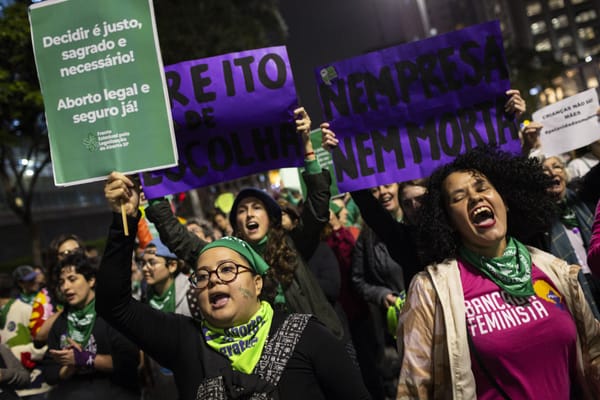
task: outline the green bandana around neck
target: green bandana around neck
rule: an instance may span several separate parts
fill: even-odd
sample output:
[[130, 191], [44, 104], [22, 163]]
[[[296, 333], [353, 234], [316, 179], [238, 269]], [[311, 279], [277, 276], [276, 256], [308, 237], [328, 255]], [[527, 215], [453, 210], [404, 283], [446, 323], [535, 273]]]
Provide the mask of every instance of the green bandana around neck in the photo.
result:
[[253, 249], [260, 255], [262, 256], [263, 255], [265, 251], [268, 238], [268, 235], [265, 235], [258, 243], [254, 244], [250, 244]]
[[32, 305], [35, 298], [37, 294], [37, 292], [35, 293], [31, 293], [27, 294], [25, 293], [21, 293], [19, 294], [19, 298], [24, 302], [29, 305]]
[[81, 310], [71, 309], [68, 311], [67, 320], [67, 332], [69, 337], [82, 346], [82, 348], [86, 346], [91, 335], [95, 322], [96, 317], [95, 302], [95, 298]]
[[569, 229], [578, 228], [579, 224], [574, 211], [569, 204], [566, 198], [563, 201], [559, 202], [559, 206], [561, 213], [560, 218], [562, 223]]
[[204, 320], [202, 322], [202, 334], [207, 344], [216, 351], [224, 355], [230, 360], [233, 369], [248, 374], [252, 373], [260, 358], [267, 339], [273, 318], [273, 310], [268, 302], [262, 301], [259, 309], [247, 323], [237, 326], [224, 329], [212, 327], [209, 323]]
[[158, 295], [153, 289], [151, 292], [149, 303], [151, 307], [157, 310], [165, 312], [175, 312], [176, 304], [175, 295], [175, 285], [173, 281], [169, 287], [165, 291], [162, 295]]
[[530, 253], [524, 245], [515, 239], [509, 237], [506, 249], [501, 257], [488, 258], [477, 254], [463, 246], [459, 250], [460, 256], [466, 261], [481, 271], [502, 289], [513, 296], [522, 297], [527, 297], [535, 294], [533, 288], [531, 276], [532, 264]]

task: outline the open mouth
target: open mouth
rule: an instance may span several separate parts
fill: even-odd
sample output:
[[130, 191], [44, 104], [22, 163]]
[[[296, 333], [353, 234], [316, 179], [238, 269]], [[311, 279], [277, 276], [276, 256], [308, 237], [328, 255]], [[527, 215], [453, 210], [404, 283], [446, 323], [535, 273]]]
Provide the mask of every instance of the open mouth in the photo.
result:
[[471, 221], [475, 227], [482, 228], [492, 227], [495, 223], [495, 216], [491, 208], [487, 206], [482, 206], [475, 209], [471, 212], [470, 217]]
[[65, 299], [70, 303], [75, 298], [75, 294], [73, 293], [68, 293], [70, 294], [65, 294]]
[[561, 182], [560, 178], [557, 177], [552, 180], [552, 187], [556, 187], [560, 186]]
[[214, 308], [220, 308], [225, 306], [228, 302], [230, 298], [229, 294], [223, 293], [214, 293], [209, 295], [209, 301], [210, 305]]
[[259, 227], [259, 224], [253, 221], [251, 221], [246, 224], [246, 229], [251, 233], [257, 231]]

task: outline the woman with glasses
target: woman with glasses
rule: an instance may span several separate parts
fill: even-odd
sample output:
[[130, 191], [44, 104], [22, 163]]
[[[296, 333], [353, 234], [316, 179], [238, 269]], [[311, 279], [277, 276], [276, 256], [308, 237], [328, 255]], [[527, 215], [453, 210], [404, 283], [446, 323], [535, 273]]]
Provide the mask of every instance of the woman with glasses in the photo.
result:
[[[154, 239], [145, 248], [141, 259], [142, 271], [147, 290], [143, 298], [144, 302], [150, 305], [153, 309], [164, 312], [191, 316], [190, 309], [186, 295], [190, 286], [187, 277], [180, 270], [183, 263], [158, 239]], [[162, 366], [144, 353], [142, 371], [143, 389], [142, 398], [146, 400], [157, 399], [177, 399], [178, 395], [172, 371]]]
[[[173, 371], [181, 399], [273, 398], [290, 399], [356, 399], [369, 398], [358, 370], [349, 358], [341, 342], [334, 338], [328, 330], [309, 315], [294, 314], [287, 316], [259, 299], [263, 286], [262, 276], [269, 267], [253, 248], [241, 239], [226, 237], [206, 245], [201, 249], [190, 280], [202, 313], [202, 320], [197, 320], [177, 314], [160, 312], [131, 298], [129, 265], [139, 216], [136, 191], [132, 190], [128, 195], [108, 201], [115, 212], [99, 274], [96, 306], [98, 313], [109, 321], [111, 325], [139, 344], [141, 348], [161, 364]], [[119, 212], [122, 204], [125, 208], [129, 227], [129, 236], [125, 236]]]
[[[264, 191], [254, 188], [246, 188], [239, 192], [234, 201], [229, 217], [234, 235], [247, 241], [271, 266], [264, 276], [264, 286], [261, 297], [278, 308], [291, 312], [311, 313], [327, 326], [338, 338], [343, 339], [346, 333], [336, 313], [319, 286], [318, 282], [307, 266], [307, 262], [314, 254], [320, 240], [320, 233], [329, 220], [330, 177], [329, 172], [321, 168], [313, 150], [309, 135], [311, 123], [309, 116], [303, 108], [299, 108], [294, 111], [296, 119], [296, 132], [302, 136], [305, 159], [306, 170], [302, 175], [307, 188], [307, 193], [299, 223], [289, 232], [282, 228], [282, 212], [276, 201]], [[148, 218], [155, 225], [163, 242], [176, 254], [190, 265], [195, 265], [198, 254], [206, 242], [186, 230], [174, 216], [166, 200], [152, 199], [145, 211]], [[114, 173], [109, 177], [110, 186], [105, 187], [105, 195], [112, 200], [132, 190], [133, 182], [122, 174]], [[328, 124], [322, 124], [321, 128], [327, 131]]]

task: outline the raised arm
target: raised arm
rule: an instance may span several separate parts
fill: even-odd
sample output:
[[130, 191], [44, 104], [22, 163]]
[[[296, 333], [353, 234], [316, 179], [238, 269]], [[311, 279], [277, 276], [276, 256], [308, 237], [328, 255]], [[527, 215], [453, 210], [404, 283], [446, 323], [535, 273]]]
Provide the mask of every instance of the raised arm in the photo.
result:
[[145, 210], [147, 218], [154, 224], [159, 233], [160, 239], [167, 247], [181, 259], [185, 260], [190, 265], [195, 265], [197, 257], [200, 251], [207, 243], [203, 241], [196, 235], [185, 228], [179, 221], [172, 211], [169, 202], [163, 198], [162, 199], [150, 200], [150, 204]]
[[296, 247], [306, 261], [310, 259], [319, 243], [320, 237], [320, 233], [329, 220], [329, 207], [331, 178], [329, 172], [321, 168], [316, 158], [310, 138], [310, 126], [311, 122], [309, 116], [303, 108], [299, 108], [294, 111], [296, 118], [297, 133], [301, 135], [305, 153], [305, 170], [302, 176], [307, 188], [306, 197], [300, 218], [300, 223], [290, 233]]
[[[96, 302], [96, 310], [108, 323], [157, 360], [162, 365], [170, 369], [176, 365], [179, 348], [177, 341], [172, 340], [173, 331], [189, 323], [186, 318], [175, 314], [160, 312], [133, 299], [131, 295], [131, 256], [133, 252], [139, 214], [138, 208], [139, 192], [131, 180], [121, 174], [113, 173], [109, 176], [105, 190], [106, 197], [114, 212], [105, 250], [97, 277]], [[121, 204], [125, 206], [129, 228], [129, 235], [125, 237], [121, 215], [116, 211], [120, 210]], [[154, 329], [161, 326], [165, 329]]]

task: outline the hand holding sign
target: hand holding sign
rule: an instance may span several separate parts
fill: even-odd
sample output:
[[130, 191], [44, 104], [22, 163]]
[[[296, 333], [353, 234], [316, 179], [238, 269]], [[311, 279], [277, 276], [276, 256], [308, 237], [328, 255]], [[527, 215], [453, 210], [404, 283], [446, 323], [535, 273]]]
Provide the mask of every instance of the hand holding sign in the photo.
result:
[[121, 213], [121, 207], [123, 206], [127, 215], [132, 216], [136, 216], [137, 215], [140, 198], [139, 184], [136, 184], [134, 181], [123, 174], [118, 172], [113, 172], [107, 177], [107, 181], [104, 190], [105, 196], [112, 210], [117, 213]]
[[521, 132], [522, 136], [523, 144], [523, 153], [527, 155], [532, 151], [541, 148], [540, 136], [541, 130], [544, 126], [538, 122], [532, 121], [525, 126]]
[[335, 133], [329, 129], [330, 124], [325, 122], [321, 124], [320, 128], [322, 133], [322, 147], [327, 151], [331, 151], [339, 145], [339, 141], [336, 137]]
[[526, 104], [520, 94], [519, 90], [511, 89], [506, 92], [506, 96], [510, 96], [505, 106], [505, 112], [510, 114], [514, 114], [517, 119], [523, 115], [526, 110]]

